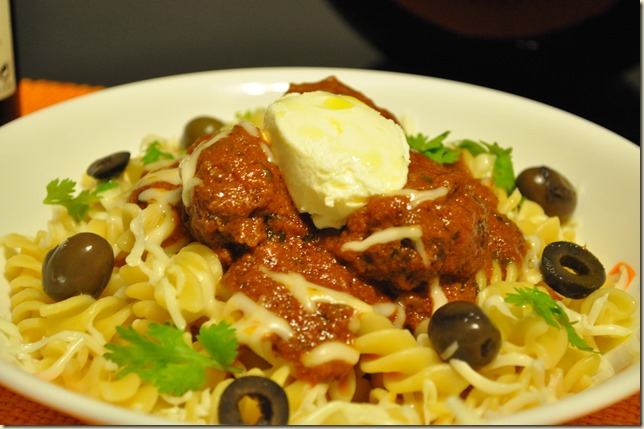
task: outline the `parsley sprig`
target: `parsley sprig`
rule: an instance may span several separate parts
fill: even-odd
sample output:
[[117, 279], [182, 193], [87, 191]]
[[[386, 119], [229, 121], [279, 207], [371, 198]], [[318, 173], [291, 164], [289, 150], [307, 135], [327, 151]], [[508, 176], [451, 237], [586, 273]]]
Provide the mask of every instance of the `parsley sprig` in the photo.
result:
[[492, 144], [482, 141], [477, 141], [469, 139], [464, 139], [455, 145], [444, 144], [450, 132], [446, 131], [436, 137], [430, 138], [421, 133], [407, 136], [407, 141], [411, 149], [415, 150], [435, 161], [439, 163], [451, 164], [457, 161], [461, 155], [461, 149], [466, 149], [474, 156], [484, 153], [490, 153], [496, 156], [493, 167], [492, 178], [496, 186], [504, 189], [509, 194], [515, 189], [515, 175], [511, 156], [512, 148], [502, 148], [496, 142]]
[[505, 149], [499, 146], [496, 142], [492, 144], [482, 141], [476, 141], [469, 139], [464, 139], [457, 146], [468, 150], [474, 156], [487, 152], [495, 155], [495, 159], [493, 167], [492, 178], [496, 186], [502, 188], [509, 194], [515, 189], [515, 175], [511, 156], [512, 148]]
[[569, 343], [573, 346], [581, 350], [593, 352], [595, 350], [587, 344], [579, 335], [576, 331], [573, 326], [577, 322], [571, 322], [561, 304], [553, 299], [549, 294], [534, 287], [532, 288], [515, 288], [516, 293], [510, 293], [506, 295], [505, 301], [511, 304], [518, 306], [530, 305], [537, 314], [545, 320], [548, 325], [561, 329], [562, 327], [566, 331]]
[[419, 133], [415, 135], [407, 135], [407, 142], [411, 149], [415, 150], [422, 154], [439, 163], [447, 163], [449, 164], [458, 161], [460, 154], [460, 150], [457, 148], [446, 146], [444, 143], [450, 132], [446, 131], [441, 134], [431, 139], [423, 133]]
[[239, 120], [249, 120], [252, 118], [253, 114], [253, 110], [249, 109], [248, 109], [244, 111], [239, 111], [235, 113], [235, 118]]
[[99, 183], [94, 191], [90, 191], [86, 189], [82, 190], [78, 195], [74, 196], [76, 184], [76, 182], [68, 178], [61, 180], [57, 178], [48, 183], [46, 188], [47, 194], [43, 201], [44, 204], [53, 205], [61, 205], [65, 207], [70, 215], [78, 222], [84, 219], [87, 215], [90, 205], [94, 202], [99, 201], [101, 193], [113, 188], [118, 187], [118, 183], [109, 181]]
[[234, 329], [226, 322], [201, 327], [197, 338], [209, 355], [198, 352], [185, 342], [182, 331], [172, 325], [154, 323], [150, 324], [145, 335], [138, 333], [133, 327], [116, 326], [120, 339], [128, 343], [127, 345], [111, 342], [105, 345], [109, 352], [103, 356], [119, 365], [118, 379], [132, 372], [138, 374], [142, 379], [158, 388], [159, 393], [180, 396], [188, 391], [201, 389], [206, 381], [205, 369], [210, 368], [227, 371], [238, 371], [238, 368], [231, 366], [237, 355], [238, 345]]
[[154, 141], [147, 147], [144, 154], [141, 159], [142, 163], [146, 165], [156, 162], [163, 159], [174, 159], [174, 156], [170, 153], [161, 150], [160, 144], [158, 141]]

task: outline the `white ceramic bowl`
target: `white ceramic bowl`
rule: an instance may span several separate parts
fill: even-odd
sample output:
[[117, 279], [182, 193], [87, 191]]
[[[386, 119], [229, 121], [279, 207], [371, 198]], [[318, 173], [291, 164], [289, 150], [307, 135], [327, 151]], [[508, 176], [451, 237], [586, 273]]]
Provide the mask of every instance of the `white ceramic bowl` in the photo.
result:
[[[317, 81], [332, 74], [399, 116], [413, 116], [419, 130], [431, 136], [450, 129], [450, 138], [473, 138], [512, 147], [516, 172], [531, 166], [547, 165], [565, 174], [579, 189], [579, 202], [576, 214], [580, 221], [577, 240], [588, 244], [608, 268], [622, 260], [637, 268], [638, 275], [628, 292], [640, 299], [640, 147], [611, 132], [578, 117], [542, 104], [489, 89], [427, 77], [384, 72], [325, 68], [268, 68], [230, 70], [199, 73], [151, 80], [108, 89], [35, 112], [0, 128], [0, 193], [3, 203], [0, 219], [0, 236], [10, 232], [31, 234], [46, 225], [51, 210], [42, 204], [46, 184], [54, 178], [79, 178], [87, 166], [98, 157], [120, 150], [138, 151], [141, 138], [150, 133], [168, 137], [179, 136], [185, 123], [194, 116], [205, 114], [231, 120], [235, 112], [266, 105], [286, 91], [289, 82]], [[0, 383], [34, 400], [89, 422], [108, 424], [168, 424], [172, 422], [126, 410], [73, 393], [0, 362]], [[605, 383], [559, 402], [520, 413], [489, 424], [558, 424], [608, 406], [638, 391], [640, 387], [639, 362], [628, 367]], [[8, 285], [3, 276], [0, 280], [0, 315], [8, 312]], [[0, 270], [4, 268], [4, 259], [0, 257]]]

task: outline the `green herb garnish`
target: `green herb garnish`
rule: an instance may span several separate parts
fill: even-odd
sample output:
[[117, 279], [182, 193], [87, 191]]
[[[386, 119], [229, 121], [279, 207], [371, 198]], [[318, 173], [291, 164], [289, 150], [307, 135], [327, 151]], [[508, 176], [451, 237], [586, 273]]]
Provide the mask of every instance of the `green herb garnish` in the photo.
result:
[[143, 164], [146, 165], [153, 163], [162, 159], [174, 159], [173, 155], [167, 152], [162, 151], [160, 148], [160, 144], [158, 141], [154, 141], [147, 147], [145, 153], [141, 159]]
[[411, 148], [439, 163], [448, 163], [446, 164], [457, 162], [460, 156], [460, 150], [457, 148], [446, 146], [444, 142], [450, 132], [446, 131], [441, 134], [431, 139], [422, 133], [407, 136], [407, 141], [410, 147]]
[[111, 342], [105, 345], [109, 352], [103, 356], [119, 365], [118, 379], [133, 371], [143, 379], [158, 388], [159, 393], [180, 396], [188, 391], [201, 389], [206, 381], [206, 367], [226, 371], [238, 371], [232, 364], [237, 355], [238, 345], [234, 329], [226, 322], [206, 326], [202, 326], [197, 337], [209, 355], [198, 352], [185, 342], [182, 331], [172, 325], [151, 323], [145, 336], [140, 334], [132, 327], [116, 326], [120, 338], [130, 344], [124, 345]]
[[118, 183], [109, 181], [100, 183], [94, 191], [82, 190], [77, 196], [73, 196], [75, 190], [76, 182], [70, 179], [54, 179], [46, 186], [47, 194], [43, 201], [44, 204], [53, 205], [61, 205], [65, 207], [70, 215], [78, 222], [79, 222], [87, 216], [90, 204], [100, 199], [99, 194], [108, 190], [119, 186]]
[[505, 296], [505, 302], [519, 306], [530, 305], [536, 313], [544, 319], [548, 325], [558, 328], [564, 328], [567, 333], [569, 343], [573, 346], [581, 350], [593, 352], [595, 350], [587, 344], [577, 333], [573, 326], [577, 322], [571, 322], [568, 317], [561, 303], [554, 300], [549, 294], [534, 287], [535, 288], [515, 288], [517, 293], [510, 293]]
[[468, 139], [464, 139], [457, 146], [468, 150], [474, 156], [487, 152], [495, 155], [495, 159], [493, 167], [492, 178], [496, 186], [503, 189], [509, 194], [515, 189], [515, 175], [511, 156], [512, 148], [505, 149], [499, 146], [496, 142], [492, 144], [482, 141], [476, 141]]
[[240, 111], [235, 113], [235, 118], [238, 120], [249, 120], [252, 118], [254, 111], [249, 109], [245, 111]]

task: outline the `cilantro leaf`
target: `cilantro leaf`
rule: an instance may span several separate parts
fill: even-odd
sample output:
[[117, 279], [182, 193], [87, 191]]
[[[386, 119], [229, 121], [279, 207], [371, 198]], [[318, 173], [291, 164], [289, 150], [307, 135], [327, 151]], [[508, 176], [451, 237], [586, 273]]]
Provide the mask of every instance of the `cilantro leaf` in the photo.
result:
[[110, 181], [99, 182], [93, 194], [97, 195], [101, 193], [118, 187], [119, 183], [118, 182]]
[[154, 141], [147, 147], [145, 153], [141, 159], [143, 164], [146, 165], [156, 162], [162, 159], [174, 159], [173, 155], [167, 152], [162, 151], [160, 148], [160, 144], [158, 141]]
[[90, 206], [94, 202], [100, 199], [99, 194], [113, 188], [119, 185], [115, 182], [106, 182], [100, 183], [94, 191], [83, 190], [76, 196], [72, 196], [75, 192], [76, 182], [70, 179], [65, 179], [61, 180], [57, 178], [48, 183], [46, 188], [47, 194], [43, 201], [44, 204], [53, 205], [61, 205], [65, 207], [70, 215], [78, 222], [86, 217]]
[[460, 154], [460, 149], [447, 146], [445, 146], [444, 142], [450, 132], [446, 131], [441, 134], [431, 139], [424, 134], [420, 133], [414, 136], [410, 135], [407, 136], [407, 141], [410, 147], [435, 161], [439, 163], [453, 163], [459, 160]]
[[253, 115], [253, 111], [249, 109], [245, 111], [239, 111], [235, 113], [235, 115], [236, 119], [241, 120], [245, 120], [243, 119], [249, 120], [251, 119]]
[[459, 142], [458, 146], [462, 148], [466, 149], [475, 157], [480, 154], [488, 152], [486, 147], [480, 143], [476, 141], [469, 139], [464, 139]]
[[219, 324], [213, 324], [207, 327], [202, 327], [196, 338], [200, 341], [203, 346], [219, 365], [219, 369], [224, 370], [228, 370], [235, 359], [237, 354], [237, 341], [234, 328], [224, 322]]
[[205, 368], [212, 368], [229, 371], [238, 371], [231, 366], [237, 354], [237, 341], [232, 327], [225, 322], [221, 323], [207, 327], [202, 326], [197, 337], [211, 355], [208, 356], [197, 351], [184, 341], [183, 331], [167, 324], [151, 323], [145, 336], [140, 334], [132, 327], [117, 326], [117, 331], [121, 339], [130, 344], [124, 345], [111, 342], [105, 345], [109, 352], [103, 356], [119, 365], [118, 379], [133, 371], [143, 379], [158, 388], [159, 393], [180, 396], [188, 391], [201, 389], [206, 381]]
[[545, 320], [547, 324], [560, 329], [564, 328], [568, 336], [568, 341], [572, 346], [585, 351], [595, 351], [579, 335], [573, 327], [574, 323], [570, 321], [561, 304], [553, 299], [549, 294], [534, 287], [535, 288], [515, 288], [516, 293], [510, 293], [506, 295], [505, 301], [511, 304], [518, 306], [530, 305], [537, 314]]
[[45, 204], [59, 204], [62, 202], [72, 199], [71, 195], [75, 192], [76, 182], [70, 179], [65, 179], [61, 180], [57, 178], [51, 181], [47, 186], [47, 196], [45, 199]]
[[482, 141], [476, 141], [469, 139], [464, 139], [457, 146], [468, 150], [474, 156], [487, 152], [495, 155], [492, 176], [495, 186], [502, 188], [509, 194], [515, 189], [515, 175], [511, 156], [512, 148], [505, 149], [499, 146], [496, 142], [492, 144]]

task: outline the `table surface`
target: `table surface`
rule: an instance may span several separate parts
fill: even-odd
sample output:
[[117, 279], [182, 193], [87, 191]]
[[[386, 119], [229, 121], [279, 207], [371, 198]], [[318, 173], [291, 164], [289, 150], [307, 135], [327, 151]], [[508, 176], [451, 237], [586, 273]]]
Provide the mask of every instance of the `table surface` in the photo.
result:
[[[4, 387], [0, 386], [0, 424], [11, 425], [80, 425], [85, 423], [71, 416], [35, 402]], [[20, 82], [21, 100], [21, 113], [25, 115], [62, 101], [100, 90], [103, 87], [62, 82], [24, 79]], [[567, 425], [641, 425], [640, 411], [641, 404], [639, 392], [611, 406], [591, 414], [566, 423]]]

